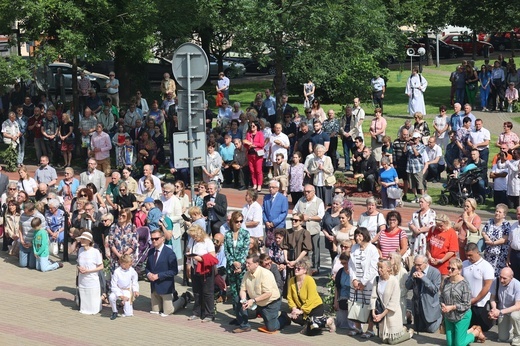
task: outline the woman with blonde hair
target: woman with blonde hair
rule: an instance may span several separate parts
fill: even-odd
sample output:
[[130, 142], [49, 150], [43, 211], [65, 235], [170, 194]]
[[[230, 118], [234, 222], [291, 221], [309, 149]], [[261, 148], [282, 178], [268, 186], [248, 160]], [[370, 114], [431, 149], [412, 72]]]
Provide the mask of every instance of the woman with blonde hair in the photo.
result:
[[[396, 344], [403, 342], [411, 338], [415, 331], [412, 329], [407, 330], [403, 325], [401, 310], [400, 299], [401, 294], [398, 280], [392, 273], [392, 266], [390, 261], [385, 259], [378, 263], [378, 269], [379, 275], [373, 286], [370, 305], [372, 318], [374, 322], [379, 324], [379, 337], [382, 339], [383, 343]], [[379, 311], [377, 302], [378, 300], [382, 303]]]
[[467, 198], [464, 203], [464, 210], [455, 224], [454, 228], [458, 235], [459, 249], [459, 256], [462, 261], [466, 260], [465, 247], [468, 242], [468, 236], [477, 235], [480, 229], [481, 223], [482, 222], [480, 216], [476, 213], [477, 205], [477, 201], [473, 198]]
[[411, 314], [412, 313], [408, 314], [407, 309], [407, 290], [405, 285], [408, 277], [408, 273], [402, 264], [402, 258], [399, 251], [388, 253], [388, 258], [391, 264], [392, 270], [392, 275], [396, 276], [398, 280], [400, 289], [400, 302], [402, 317], [403, 325], [407, 321], [407, 317], [409, 316], [408, 320], [411, 319]]
[[315, 335], [321, 331], [321, 328], [328, 328], [330, 332], [335, 332], [335, 323], [333, 318], [324, 316], [324, 307], [323, 302], [317, 290], [317, 286], [315, 281], [309, 273], [311, 266], [310, 262], [306, 259], [302, 259], [295, 262], [295, 276], [289, 280], [288, 285], [288, 296], [287, 294], [288, 305], [291, 310], [288, 316], [295, 323], [305, 327], [299, 333], [306, 335]]
[[73, 129], [74, 127], [72, 122], [68, 113], [63, 113], [62, 118], [62, 124], [59, 128], [58, 135], [61, 141], [61, 148], [62, 154], [64, 158], [64, 167], [71, 167], [72, 152], [74, 148], [74, 136]]
[[[192, 225], [187, 232], [190, 237], [186, 250], [186, 255], [191, 268], [191, 272], [192, 286], [194, 297], [193, 315], [188, 318], [189, 321], [200, 319], [204, 323], [213, 321], [214, 315], [214, 271], [212, 267], [219, 261], [216, 259], [215, 246], [203, 228], [197, 225]], [[205, 271], [204, 268], [210, 267], [210, 270]]]
[[30, 197], [34, 197], [38, 188], [38, 185], [34, 179], [28, 175], [28, 172], [26, 166], [22, 165], [18, 168], [18, 173], [20, 178], [18, 181], [18, 188], [20, 191], [22, 190], [26, 192]]

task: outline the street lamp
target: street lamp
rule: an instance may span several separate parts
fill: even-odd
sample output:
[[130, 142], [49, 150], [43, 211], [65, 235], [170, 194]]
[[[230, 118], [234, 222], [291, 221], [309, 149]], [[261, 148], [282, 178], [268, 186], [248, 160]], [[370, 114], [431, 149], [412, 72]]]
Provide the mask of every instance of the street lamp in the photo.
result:
[[424, 56], [426, 52], [425, 48], [421, 47], [419, 47], [416, 53], [415, 48], [408, 48], [406, 52], [406, 53], [410, 58], [411, 56], [411, 71], [413, 67], [413, 57], [419, 57], [419, 73], [422, 73], [422, 56]]

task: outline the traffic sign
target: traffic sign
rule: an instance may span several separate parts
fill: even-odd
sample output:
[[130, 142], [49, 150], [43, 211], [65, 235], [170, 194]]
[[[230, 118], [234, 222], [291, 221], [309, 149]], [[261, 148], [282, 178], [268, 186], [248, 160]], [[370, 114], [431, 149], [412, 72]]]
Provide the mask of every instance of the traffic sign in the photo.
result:
[[177, 132], [173, 134], [173, 139], [172, 146], [175, 150], [172, 154], [174, 158], [174, 167], [177, 169], [190, 167], [190, 161], [193, 161], [193, 167], [206, 166], [206, 157], [207, 153], [206, 136], [206, 132], [192, 132], [192, 133], [193, 140], [192, 145], [192, 155], [190, 158], [189, 149], [188, 132]]
[[[206, 54], [202, 48], [192, 43], [185, 43], [175, 50], [172, 61], [172, 72], [177, 82], [182, 88], [189, 89], [188, 86], [191, 82], [191, 89], [197, 89], [203, 86], [207, 79], [209, 74], [209, 61]], [[188, 71], [190, 71], [190, 75], [188, 75]], [[188, 68], [188, 62], [190, 65]]]

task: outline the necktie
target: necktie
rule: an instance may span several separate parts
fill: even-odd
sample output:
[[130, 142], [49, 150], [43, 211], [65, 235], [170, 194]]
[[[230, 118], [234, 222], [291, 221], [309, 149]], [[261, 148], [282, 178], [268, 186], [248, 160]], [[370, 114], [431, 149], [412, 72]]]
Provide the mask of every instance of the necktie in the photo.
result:
[[154, 264], [156, 264], [159, 254], [159, 252], [160, 251], [156, 250], [154, 256]]

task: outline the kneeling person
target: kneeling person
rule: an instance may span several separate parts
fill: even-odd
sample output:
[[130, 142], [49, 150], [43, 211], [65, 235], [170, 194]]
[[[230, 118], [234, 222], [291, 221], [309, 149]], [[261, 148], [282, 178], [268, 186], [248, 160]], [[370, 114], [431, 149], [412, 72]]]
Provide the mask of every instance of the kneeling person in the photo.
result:
[[120, 265], [114, 272], [111, 279], [111, 292], [109, 296], [109, 300], [112, 310], [111, 321], [118, 317], [117, 300], [120, 299], [123, 303], [124, 317], [128, 317], [133, 316], [133, 302], [139, 295], [138, 273], [131, 267], [132, 263], [132, 256], [125, 254], [119, 259]]

